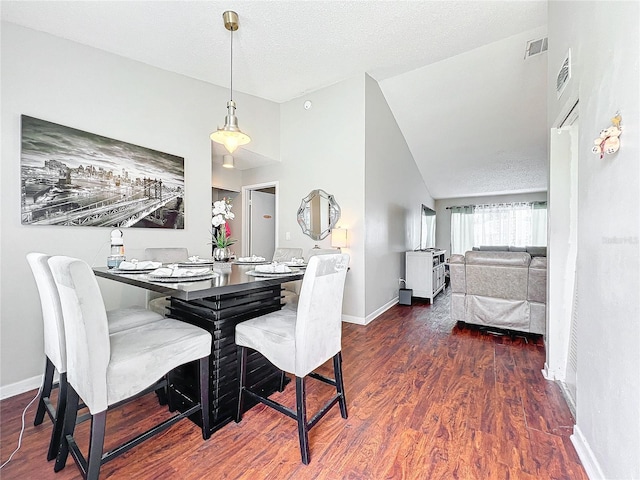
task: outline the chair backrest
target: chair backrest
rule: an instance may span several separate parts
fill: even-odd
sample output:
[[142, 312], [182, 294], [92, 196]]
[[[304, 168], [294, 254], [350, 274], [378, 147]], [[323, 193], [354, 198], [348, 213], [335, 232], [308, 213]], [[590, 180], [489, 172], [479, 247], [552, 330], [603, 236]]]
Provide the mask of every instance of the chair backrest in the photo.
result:
[[39, 294], [42, 311], [44, 338], [44, 353], [53, 364], [59, 373], [65, 373], [67, 369], [64, 325], [61, 305], [59, 296], [51, 270], [48, 263], [50, 256], [42, 253], [32, 252], [27, 255], [27, 259], [35, 279]]
[[84, 261], [70, 257], [54, 256], [48, 260], [59, 295], [64, 321], [67, 358], [67, 379], [88, 407], [92, 414], [106, 410], [108, 405], [106, 376], [110, 355], [110, 342], [107, 317], [103, 299], [95, 276], [89, 265]]
[[274, 254], [272, 260], [274, 262], [283, 262], [290, 261], [294, 258], [302, 258], [303, 253], [302, 248], [279, 248], [281, 247], [275, 249]]
[[297, 310], [295, 341], [296, 346], [295, 375], [303, 377], [336, 354], [341, 351], [342, 315], [342, 304], [346, 274], [349, 262], [349, 254], [327, 254], [313, 256], [309, 261], [303, 280]]
[[146, 260], [156, 261], [164, 263], [184, 262], [188, 260], [189, 254], [187, 248], [177, 247], [169, 247], [167, 248], [145, 248], [144, 256]]

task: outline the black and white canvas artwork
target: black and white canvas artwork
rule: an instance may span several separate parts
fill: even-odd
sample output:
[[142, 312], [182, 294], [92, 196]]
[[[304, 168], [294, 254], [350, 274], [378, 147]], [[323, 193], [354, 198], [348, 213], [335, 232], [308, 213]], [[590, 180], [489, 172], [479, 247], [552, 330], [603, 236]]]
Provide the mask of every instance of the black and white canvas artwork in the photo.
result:
[[184, 158], [23, 115], [22, 120], [21, 159], [21, 182], [22, 188], [21, 211], [22, 224], [41, 225], [71, 225], [117, 227], [138, 227], [184, 229]]

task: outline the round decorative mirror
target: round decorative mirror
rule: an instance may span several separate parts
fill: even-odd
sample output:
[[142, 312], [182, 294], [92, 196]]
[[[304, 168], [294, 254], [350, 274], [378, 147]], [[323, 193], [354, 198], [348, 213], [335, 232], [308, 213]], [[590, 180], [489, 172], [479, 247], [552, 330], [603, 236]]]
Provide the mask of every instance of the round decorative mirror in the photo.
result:
[[327, 237], [340, 218], [341, 212], [340, 208], [333, 196], [320, 189], [317, 189], [310, 192], [308, 196], [303, 199], [297, 213], [297, 220], [302, 229], [303, 233], [315, 240], [321, 240]]

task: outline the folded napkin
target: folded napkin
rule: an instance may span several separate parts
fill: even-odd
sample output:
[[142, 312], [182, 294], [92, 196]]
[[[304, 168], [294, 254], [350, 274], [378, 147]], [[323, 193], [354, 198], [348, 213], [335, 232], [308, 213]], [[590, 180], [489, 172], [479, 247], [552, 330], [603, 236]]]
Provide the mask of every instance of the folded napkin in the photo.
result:
[[290, 262], [287, 262], [291, 265], [304, 265], [305, 261], [304, 262], [304, 258], [298, 258], [292, 257], [294, 258], [291, 258]]
[[256, 265], [254, 269], [256, 272], [265, 273], [288, 273], [292, 272], [290, 268], [286, 265], [282, 264], [270, 264], [266, 265]]
[[188, 277], [195, 276], [204, 275], [212, 271], [208, 268], [175, 268], [161, 267], [149, 273], [153, 276], [164, 277]]
[[188, 261], [192, 263], [210, 263], [210, 260], [205, 259], [200, 257], [196, 255], [197, 256], [192, 256], [188, 257]]
[[243, 262], [261, 262], [267, 260], [263, 257], [257, 256], [255, 255], [250, 256], [252, 257], [241, 257], [237, 259], [238, 261]]
[[118, 267], [118, 269], [123, 270], [137, 270], [156, 269], [162, 266], [162, 262], [146, 261], [141, 261], [134, 260], [130, 261], [122, 261]]

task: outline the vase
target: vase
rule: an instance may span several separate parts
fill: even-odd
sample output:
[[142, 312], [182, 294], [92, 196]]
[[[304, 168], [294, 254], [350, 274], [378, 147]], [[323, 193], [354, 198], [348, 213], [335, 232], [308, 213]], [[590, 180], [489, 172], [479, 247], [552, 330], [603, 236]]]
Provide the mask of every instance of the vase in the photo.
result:
[[230, 249], [227, 247], [222, 248], [218, 247], [214, 247], [213, 252], [213, 257], [214, 261], [224, 262], [228, 262], [230, 259]]

